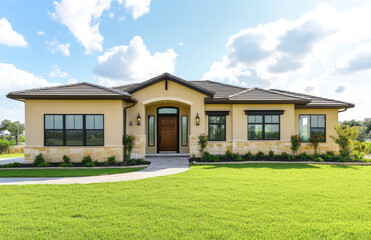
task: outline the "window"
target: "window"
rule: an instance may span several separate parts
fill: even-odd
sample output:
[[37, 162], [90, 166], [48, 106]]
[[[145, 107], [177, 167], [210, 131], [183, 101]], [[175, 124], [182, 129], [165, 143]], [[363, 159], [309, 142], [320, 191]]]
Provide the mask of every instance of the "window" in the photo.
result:
[[178, 109], [176, 108], [169, 108], [165, 107], [163, 108], [159, 108], [158, 111], [159, 114], [176, 114], [178, 113]]
[[280, 115], [248, 115], [248, 140], [279, 140], [280, 138]]
[[184, 115], [181, 118], [181, 145], [183, 146], [187, 146], [188, 144], [188, 116]]
[[49, 115], [45, 115], [44, 122], [45, 129], [44, 140], [44, 145], [47, 146], [104, 146], [104, 140], [103, 115], [91, 115], [73, 114], [61, 115], [63, 114], [55, 115], [51, 115], [47, 114]]
[[64, 141], [63, 124], [63, 115], [45, 115], [45, 130], [44, 134], [45, 138], [45, 145], [48, 146], [63, 146]]
[[155, 146], [155, 116], [151, 115], [148, 118], [148, 146]]
[[326, 120], [325, 115], [299, 115], [299, 135], [303, 142], [309, 141], [308, 140], [312, 137], [318, 135], [322, 135], [323, 137], [323, 142], [325, 142], [326, 132], [326, 127], [325, 129], [326, 124]]
[[225, 141], [226, 139], [226, 116], [217, 116], [209, 115], [209, 140], [212, 141]]

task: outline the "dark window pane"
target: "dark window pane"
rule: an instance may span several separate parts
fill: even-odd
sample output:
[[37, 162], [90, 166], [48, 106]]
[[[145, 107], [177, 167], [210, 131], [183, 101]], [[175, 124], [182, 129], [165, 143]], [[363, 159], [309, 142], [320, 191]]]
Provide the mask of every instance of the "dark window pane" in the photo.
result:
[[103, 146], [104, 137], [103, 130], [86, 130], [86, 145], [89, 146]]
[[279, 135], [279, 125], [277, 124], [266, 124], [265, 127], [265, 140], [279, 140], [280, 136]]
[[248, 139], [251, 140], [262, 140], [262, 124], [249, 124], [248, 133]]
[[66, 129], [75, 129], [75, 126], [74, 115], [66, 115]]
[[45, 133], [45, 145], [48, 146], [62, 146], [63, 144], [63, 130], [46, 130]]
[[248, 118], [248, 123], [255, 123], [255, 118], [257, 118], [253, 115], [249, 115]]
[[67, 130], [66, 133], [66, 145], [78, 146], [82, 146], [83, 144], [83, 131], [81, 130]]
[[63, 129], [63, 115], [54, 115], [54, 129]]
[[277, 115], [273, 115], [272, 118], [272, 123], [279, 123], [279, 116]]
[[317, 121], [318, 117], [317, 115], [312, 115], [311, 118], [311, 127], [318, 127]]
[[256, 118], [256, 123], [262, 123], [262, 116], [261, 115], [257, 115]]
[[225, 118], [227, 117], [223, 116], [211, 116], [209, 117], [210, 119], [210, 123], [225, 123]]
[[325, 129], [323, 128], [319, 128], [313, 129], [312, 127], [311, 132], [311, 137], [315, 137], [316, 136], [321, 135], [323, 139], [321, 140], [324, 141], [325, 131]]
[[86, 115], [86, 129], [94, 129], [94, 115]]
[[265, 123], [271, 123], [272, 121], [272, 116], [270, 115], [266, 115], [265, 118]]
[[103, 129], [103, 115], [95, 115], [95, 125], [94, 129]]
[[210, 136], [209, 136], [211, 141], [221, 141], [225, 140], [225, 125], [223, 124], [214, 124], [209, 126], [210, 130]]
[[148, 127], [148, 136], [149, 146], [154, 146], [155, 144], [155, 117], [153, 116], [149, 116]]
[[319, 115], [318, 118], [318, 127], [320, 127], [324, 128], [325, 126], [325, 115]]
[[45, 129], [54, 129], [54, 116], [52, 115], [45, 115]]
[[181, 138], [182, 136], [181, 142], [182, 146], [187, 146], [188, 142], [187, 139], [188, 141], [188, 116], [182, 116], [181, 121], [182, 121], [181, 123], [182, 131]]

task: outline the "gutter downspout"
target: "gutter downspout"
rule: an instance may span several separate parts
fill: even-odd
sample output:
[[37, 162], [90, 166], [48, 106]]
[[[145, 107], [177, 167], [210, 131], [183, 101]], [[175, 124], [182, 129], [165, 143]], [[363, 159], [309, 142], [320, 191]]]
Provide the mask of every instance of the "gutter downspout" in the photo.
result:
[[126, 107], [123, 109], [123, 119], [124, 117], [123, 126], [124, 124], [123, 128], [124, 126], [123, 137], [127, 136], [126, 135], [126, 114], [127, 116], [126, 112], [128, 111], [125, 111], [129, 108], [134, 107], [137, 103], [137, 101], [135, 101], [133, 105]]

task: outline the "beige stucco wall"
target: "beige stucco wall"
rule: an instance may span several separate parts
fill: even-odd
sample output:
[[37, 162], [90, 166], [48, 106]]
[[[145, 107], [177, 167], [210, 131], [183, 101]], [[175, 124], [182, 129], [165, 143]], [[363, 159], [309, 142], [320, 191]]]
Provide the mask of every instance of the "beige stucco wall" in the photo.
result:
[[[199, 135], [205, 131], [205, 109], [204, 98], [208, 96], [203, 94], [175, 82], [168, 80], [168, 90], [165, 89], [165, 80], [164, 80], [131, 94], [138, 102], [135, 106], [127, 109], [127, 115], [128, 117], [126, 126], [128, 134], [132, 134], [137, 137], [140, 142], [135, 145], [133, 152], [133, 157], [138, 158], [143, 158], [146, 152], [149, 153], [155, 153], [157, 150], [147, 146], [146, 132], [148, 127], [147, 122], [148, 110], [152, 114], [158, 106], [170, 106], [179, 107], [181, 112], [180, 117], [188, 109], [189, 123], [189, 139], [191, 138]], [[189, 141], [189, 147], [180, 147], [181, 152], [186, 152], [193, 147], [190, 140]], [[142, 118], [142, 125], [136, 125], [136, 119], [138, 112]], [[197, 127], [195, 120], [197, 112], [201, 120], [201, 124]], [[145, 146], [145, 150], [137, 149], [141, 146]], [[132, 126], [129, 126], [130, 121], [133, 123]]]
[[[25, 100], [25, 121], [26, 125], [25, 161], [32, 162], [35, 156], [39, 153], [43, 153], [46, 160], [52, 162], [61, 162], [64, 154], [69, 153], [72, 157], [72, 161], [81, 161], [81, 156], [90, 155], [95, 160], [104, 161], [108, 156], [115, 155], [117, 161], [122, 160], [122, 147], [123, 125], [123, 109], [126, 103], [121, 100]], [[89, 147], [85, 146], [81, 147], [44, 147], [44, 114], [104, 114], [104, 147]]]

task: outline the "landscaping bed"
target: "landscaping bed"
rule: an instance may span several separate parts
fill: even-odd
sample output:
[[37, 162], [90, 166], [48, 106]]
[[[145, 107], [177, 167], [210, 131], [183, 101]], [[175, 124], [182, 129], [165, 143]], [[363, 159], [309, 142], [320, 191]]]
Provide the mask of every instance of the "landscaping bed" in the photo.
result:
[[264, 155], [261, 151], [254, 155], [250, 152], [244, 155], [240, 155], [237, 153], [232, 153], [228, 151], [223, 155], [213, 155], [207, 152], [204, 152], [203, 157], [197, 158], [194, 156], [188, 159], [190, 163], [200, 163], [205, 162], [209, 163], [218, 162], [237, 162], [260, 161], [265, 162], [269, 161], [276, 162], [350, 162], [358, 162], [358, 163], [371, 161], [371, 159], [363, 158], [359, 158], [348, 156], [349, 157], [344, 157], [337, 155], [330, 151], [325, 154], [308, 155], [304, 152], [300, 154], [296, 155], [287, 154], [285, 152], [279, 155], [275, 155], [273, 151], [269, 151], [269, 155]]
[[0, 177], [72, 177], [93, 176], [113, 174], [124, 173], [130, 172], [137, 171], [144, 169], [146, 167], [141, 167], [119, 168], [110, 168], [91, 168], [77, 169], [73, 168], [65, 169], [11, 169], [0, 169]]

